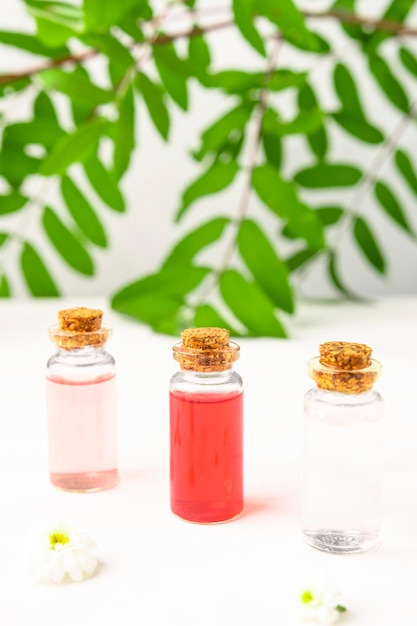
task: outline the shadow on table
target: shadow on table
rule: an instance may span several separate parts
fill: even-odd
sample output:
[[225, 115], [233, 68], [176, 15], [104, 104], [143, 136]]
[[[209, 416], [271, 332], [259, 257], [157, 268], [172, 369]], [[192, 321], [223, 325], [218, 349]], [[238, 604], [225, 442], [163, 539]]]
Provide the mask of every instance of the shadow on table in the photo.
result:
[[280, 504], [277, 499], [271, 498], [252, 498], [250, 497], [245, 499], [244, 508], [243, 507], [242, 517], [246, 517], [273, 510], [278, 510]]

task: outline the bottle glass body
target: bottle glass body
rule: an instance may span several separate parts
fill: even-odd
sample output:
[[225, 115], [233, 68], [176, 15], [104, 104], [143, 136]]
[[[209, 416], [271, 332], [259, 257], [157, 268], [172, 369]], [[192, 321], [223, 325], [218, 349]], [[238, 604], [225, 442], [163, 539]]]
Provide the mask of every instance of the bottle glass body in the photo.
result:
[[118, 482], [117, 457], [116, 370], [114, 359], [103, 347], [86, 346], [78, 349], [70, 350], [61, 349], [48, 360], [46, 377], [47, 393], [48, 445], [50, 480], [54, 486], [71, 491], [94, 491], [112, 487]]
[[179, 371], [170, 380], [170, 474], [171, 508], [174, 514], [189, 521], [201, 523], [217, 523], [235, 518], [241, 513], [243, 506], [243, 390], [241, 377], [232, 370], [218, 372], [205, 372]]
[[312, 389], [305, 395], [303, 494], [302, 528], [305, 539], [310, 545], [329, 552], [340, 553], [362, 552], [373, 548], [379, 544], [380, 525], [383, 421], [384, 409], [382, 397], [374, 390], [357, 394], [338, 393], [321, 389]]

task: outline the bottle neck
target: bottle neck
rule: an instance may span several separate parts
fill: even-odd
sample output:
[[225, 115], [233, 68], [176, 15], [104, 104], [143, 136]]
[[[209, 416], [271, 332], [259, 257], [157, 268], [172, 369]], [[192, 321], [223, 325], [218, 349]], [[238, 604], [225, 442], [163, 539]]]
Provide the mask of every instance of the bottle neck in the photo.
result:
[[188, 382], [200, 384], [221, 384], [229, 379], [233, 373], [232, 368], [226, 370], [205, 372], [190, 370], [180, 370], [183, 380]]
[[350, 404], [364, 403], [372, 399], [379, 394], [373, 388], [359, 393], [348, 393], [324, 389], [316, 386], [313, 390], [317, 397], [321, 398], [324, 401], [333, 404], [339, 404], [341, 403], [345, 405]]
[[90, 363], [98, 363], [106, 358], [107, 354], [104, 345], [98, 347], [90, 346], [82, 346], [82, 347], [69, 350], [59, 347], [58, 348], [55, 356], [56, 362], [64, 362], [67, 364], [72, 364], [80, 365]]

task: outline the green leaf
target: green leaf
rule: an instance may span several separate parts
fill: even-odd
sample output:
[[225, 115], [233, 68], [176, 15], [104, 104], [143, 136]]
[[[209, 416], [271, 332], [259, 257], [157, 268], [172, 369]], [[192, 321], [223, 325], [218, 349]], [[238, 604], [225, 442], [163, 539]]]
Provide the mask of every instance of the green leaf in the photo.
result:
[[350, 134], [364, 142], [371, 144], [378, 144], [384, 142], [384, 135], [379, 129], [367, 122], [364, 118], [352, 116], [344, 111], [333, 113], [332, 117], [340, 126]]
[[0, 96], [7, 96], [23, 90], [31, 84], [31, 82], [29, 78], [18, 79], [9, 81], [8, 77], [0, 74]]
[[[71, 107], [73, 116], [74, 124], [77, 126], [84, 122], [89, 122], [94, 114], [95, 107], [92, 107], [90, 104], [77, 100], [70, 99]], [[81, 82], [90, 81], [90, 77], [88, 73], [84, 67], [79, 65], [73, 70], [72, 75], [74, 77], [79, 77]]]
[[279, 136], [267, 130], [262, 130], [261, 139], [264, 152], [266, 158], [269, 164], [279, 169], [280, 169], [282, 161], [282, 142]]
[[39, 0], [25, 0], [29, 13], [35, 18], [37, 26], [37, 35], [39, 40], [47, 46], [55, 47], [60, 46], [66, 42], [69, 38], [77, 35], [83, 32], [84, 28], [83, 14], [80, 7], [70, 3], [58, 2]]
[[349, 114], [353, 117], [360, 118], [364, 117], [362, 106], [359, 97], [355, 81], [353, 79], [352, 75], [346, 66], [340, 63], [335, 65], [333, 77], [335, 89], [342, 106], [343, 111]]
[[227, 218], [216, 218], [206, 223], [189, 233], [178, 243], [174, 247], [165, 261], [163, 267], [178, 265], [185, 265], [193, 260], [196, 255], [204, 248], [218, 240], [223, 233], [225, 228], [231, 221]]
[[23, 206], [24, 207], [28, 200], [28, 198], [15, 191], [13, 191], [6, 195], [0, 195], [0, 215], [10, 214], [20, 210]]
[[408, 49], [404, 48], [400, 48], [400, 58], [405, 68], [413, 75], [417, 78], [417, 59]]
[[9, 283], [6, 276], [2, 275], [0, 279], [0, 298], [7, 298], [11, 296], [11, 291]]
[[94, 275], [94, 267], [93, 262], [89, 254], [72, 232], [68, 229], [53, 210], [48, 207], [44, 209], [42, 221], [45, 231], [54, 247], [61, 256], [65, 262], [77, 271], [85, 275], [90, 276]]
[[367, 222], [362, 217], [356, 217], [354, 223], [353, 232], [355, 240], [363, 254], [375, 269], [382, 274], [385, 274], [386, 270], [386, 263], [379, 246]]
[[282, 179], [276, 169], [268, 164], [255, 168], [252, 181], [253, 187], [262, 202], [277, 215], [288, 223], [293, 231], [297, 236], [306, 240], [311, 248], [316, 249], [320, 249], [325, 245], [323, 229], [322, 225], [316, 213], [306, 205], [299, 200], [295, 184], [291, 181]]
[[67, 207], [72, 217], [79, 228], [90, 241], [96, 245], [103, 248], [107, 248], [107, 239], [105, 231], [94, 210], [85, 197], [71, 179], [67, 177], [63, 177], [61, 183], [61, 192]]
[[[359, 25], [341, 22], [341, 27], [349, 37], [362, 42], [366, 42], [370, 36], [364, 32], [363, 28]], [[355, 6], [356, 0], [335, 0], [337, 1], [333, 4], [333, 8], [351, 14], [355, 14]]]
[[[327, 134], [324, 124], [321, 127], [307, 135], [307, 140], [313, 153], [320, 159], [324, 158], [327, 152], [328, 146]], [[318, 111], [322, 115], [316, 96], [310, 85], [306, 83], [301, 88], [298, 93], [298, 105], [301, 111], [305, 111], [314, 115], [314, 111]]]
[[341, 294], [350, 299], [355, 299], [355, 297], [352, 293], [343, 283], [339, 275], [337, 264], [337, 260], [336, 255], [334, 251], [329, 251], [327, 268], [329, 277], [332, 283]]
[[40, 161], [39, 159], [26, 155], [20, 146], [14, 144], [4, 143], [1, 151], [0, 152], [0, 176], [3, 176], [9, 183], [13, 187], [19, 187], [25, 178], [30, 175], [38, 172]]
[[277, 112], [273, 109], [268, 108], [265, 112], [262, 127], [270, 133], [281, 137], [294, 134], [311, 134], [318, 130], [322, 125], [323, 116], [321, 111], [318, 109], [313, 109], [308, 111], [302, 110], [291, 121], [285, 122], [281, 121]]
[[56, 58], [65, 57], [68, 53], [68, 49], [65, 47], [51, 47], [45, 45], [34, 36], [32, 35], [7, 31], [0, 31], [0, 43], [18, 48], [39, 56], [45, 56], [51, 58]]
[[316, 209], [316, 213], [318, 216], [321, 222], [324, 226], [328, 226], [333, 225], [340, 221], [345, 211], [341, 208], [336, 206], [323, 206], [325, 207], [320, 207]]
[[117, 0], [117, 3], [113, 0], [84, 0], [83, 4], [86, 27], [91, 31], [101, 31], [109, 28], [119, 21], [135, 7], [135, 5], [140, 4], [140, 0]]
[[242, 222], [237, 239], [238, 247], [240, 255], [246, 264], [257, 284], [268, 297], [274, 305], [289, 313], [294, 313], [294, 303], [293, 292], [288, 279], [288, 273], [286, 265], [279, 257], [276, 251], [269, 240], [264, 233], [254, 221], [246, 219]]
[[369, 56], [369, 68], [384, 94], [391, 103], [404, 113], [408, 113], [410, 106], [407, 95], [402, 86], [396, 77], [391, 71], [386, 61], [382, 57], [375, 55]]
[[133, 87], [130, 85], [123, 99], [120, 103], [118, 108], [119, 112], [119, 116], [117, 121], [113, 123], [111, 133], [114, 142], [113, 163], [113, 169], [116, 179], [120, 180], [129, 167], [132, 154], [135, 147], [135, 107]]
[[154, 44], [153, 49], [154, 60], [160, 77], [163, 84], [171, 98], [179, 107], [185, 111], [188, 109], [188, 102], [187, 79], [189, 75], [187, 66], [183, 59], [178, 56], [176, 51], [174, 45], [172, 43], [162, 46]]
[[279, 3], [275, 0], [257, 0], [256, 4], [260, 14], [264, 16], [279, 28], [283, 36], [285, 41], [303, 49], [317, 51], [318, 45], [317, 40], [306, 27], [304, 21], [304, 17], [292, 0], [280, 0]]
[[326, 129], [325, 129], [324, 125], [316, 131], [307, 135], [307, 140], [313, 153], [320, 159], [324, 159], [327, 153], [328, 149], [328, 141]]
[[43, 146], [48, 149], [53, 148], [57, 142], [65, 135], [64, 131], [48, 119], [39, 117], [35, 117], [31, 122], [19, 122], [6, 127], [4, 131], [3, 140], [6, 145], [13, 145], [21, 147], [30, 144], [38, 144]]
[[417, 194], [417, 175], [414, 169], [413, 165], [411, 161], [405, 152], [401, 150], [397, 150], [395, 154], [395, 160], [397, 167], [412, 190]]
[[59, 69], [50, 69], [39, 74], [39, 79], [42, 84], [48, 90], [55, 90], [65, 94], [71, 98], [71, 100], [93, 109], [99, 105], [111, 102], [114, 98], [114, 94], [110, 91], [101, 88], [92, 83], [87, 73], [74, 72], [70, 73]]
[[201, 144], [200, 149], [193, 154], [197, 160], [202, 160], [207, 154], [214, 153], [219, 154], [229, 141], [238, 139], [242, 136], [244, 129], [250, 118], [255, 105], [253, 102], [247, 103], [245, 102], [230, 110], [202, 133], [201, 138]]
[[0, 247], [2, 247], [9, 238], [9, 234], [7, 233], [0, 233]]
[[309, 248], [305, 248], [295, 253], [286, 259], [285, 263], [287, 267], [290, 272], [294, 272], [301, 267], [306, 264], [317, 255], [317, 251]]
[[219, 286], [221, 294], [226, 304], [231, 310], [237, 319], [241, 321], [248, 330], [250, 335], [257, 336], [286, 337], [285, 331], [275, 314], [273, 305], [269, 299], [255, 283], [247, 281], [242, 275], [235, 270], [230, 269], [223, 272], [220, 278]]
[[322, 162], [299, 171], [293, 178], [300, 186], [308, 188], [322, 188], [341, 187], [354, 185], [361, 179], [362, 175], [361, 171], [357, 168], [350, 165], [331, 163], [326, 163]]
[[[402, 23], [404, 22], [408, 14], [415, 4], [415, 0], [392, 0], [391, 4], [388, 7], [383, 15], [382, 21]], [[373, 51], [386, 39], [394, 36], [394, 33], [390, 33], [386, 31], [376, 29], [374, 33], [371, 34], [365, 48], [368, 53]]]
[[[169, 332], [175, 335], [179, 330], [179, 313], [185, 302], [186, 295], [197, 287], [210, 271], [206, 268], [186, 265], [182, 267], [166, 268], [159, 272], [145, 277], [127, 286], [113, 296], [111, 303], [114, 310], [128, 315], [148, 324], [153, 328], [162, 332]], [[177, 280], [180, 275], [182, 280]]]
[[231, 335], [235, 337], [241, 334], [231, 326], [229, 322], [224, 319], [212, 306], [207, 304], [197, 306], [195, 310], [194, 321], [194, 327], [209, 327], [224, 328], [228, 329]]
[[32, 295], [36, 297], [59, 297], [59, 291], [44, 262], [34, 247], [26, 241], [23, 246], [20, 258], [22, 273], [26, 283]]
[[220, 192], [231, 184], [239, 170], [238, 164], [234, 161], [226, 163], [216, 162], [184, 191], [182, 197], [182, 204], [176, 216], [176, 221], [180, 220], [190, 205], [198, 199], [206, 195], [214, 194]]
[[205, 38], [202, 35], [190, 37], [188, 41], [188, 63], [191, 71], [196, 78], [204, 82], [211, 60], [210, 50]]
[[146, 2], [138, 6], [138, 8], [143, 15], [139, 15], [139, 10], [132, 9], [132, 11], [119, 21], [118, 26], [126, 33], [130, 36], [135, 43], [140, 43], [144, 42], [145, 38], [141, 28], [140, 29], [141, 20], [150, 20], [152, 17], [152, 10]]
[[233, 6], [234, 20], [238, 28], [242, 35], [254, 49], [258, 51], [261, 55], [266, 56], [265, 47], [261, 36], [254, 25], [254, 19], [257, 13], [257, 4], [256, 0], [233, 0]]
[[51, 125], [59, 127], [58, 118], [53, 104], [47, 93], [40, 91], [34, 102], [34, 115], [36, 119], [40, 119], [47, 120]]
[[384, 183], [380, 181], [376, 181], [374, 189], [375, 195], [382, 207], [391, 218], [410, 235], [415, 236], [415, 234], [411, 228], [401, 206], [389, 187]]
[[241, 94], [247, 96], [250, 91], [254, 90], [267, 89], [271, 91], [281, 91], [291, 87], [301, 87], [305, 82], [307, 74], [304, 72], [295, 72], [283, 69], [281, 70], [276, 70], [270, 74], [261, 72], [251, 73], [238, 70], [225, 70], [208, 76], [205, 86], [221, 89], [230, 94]]
[[84, 162], [84, 169], [90, 183], [97, 194], [103, 201], [108, 206], [112, 209], [118, 212], [124, 212], [126, 208], [124, 198], [121, 192], [114, 174], [106, 169], [99, 159], [94, 155]]
[[[315, 208], [315, 212], [323, 226], [331, 226], [339, 222], [345, 212], [342, 208], [334, 206], [324, 206], [324, 207]], [[288, 224], [284, 226], [281, 232], [282, 235], [290, 239], [294, 239], [297, 238], [297, 234], [293, 232]]]
[[129, 69], [134, 67], [135, 61], [127, 48], [117, 39], [107, 32], [102, 34], [87, 35], [82, 37], [82, 41], [87, 45], [100, 51], [103, 55], [107, 57], [109, 62], [109, 72], [113, 86], [117, 87], [120, 81]]
[[136, 83], [138, 88], [142, 95], [149, 114], [156, 128], [164, 140], [167, 141], [168, 139], [170, 127], [170, 120], [168, 110], [165, 103], [163, 90], [160, 86], [152, 82], [147, 75], [139, 72]]
[[96, 117], [78, 126], [76, 131], [65, 136], [57, 142], [55, 147], [42, 163], [40, 170], [41, 173], [46, 176], [57, 174], [63, 174], [69, 166], [76, 162], [83, 162], [97, 149], [97, 145], [100, 138], [106, 131], [109, 123], [106, 119], [100, 117]]

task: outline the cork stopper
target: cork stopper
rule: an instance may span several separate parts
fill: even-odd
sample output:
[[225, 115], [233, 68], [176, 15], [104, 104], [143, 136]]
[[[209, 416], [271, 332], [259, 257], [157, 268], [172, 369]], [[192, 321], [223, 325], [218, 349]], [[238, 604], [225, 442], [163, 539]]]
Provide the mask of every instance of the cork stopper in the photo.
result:
[[380, 374], [382, 366], [379, 362], [372, 358], [372, 349], [364, 344], [345, 342], [332, 341], [324, 343], [319, 346], [320, 356], [308, 361], [309, 373], [319, 388], [340, 393], [357, 394], [369, 391]]
[[233, 362], [239, 358], [239, 353], [240, 349], [237, 344], [229, 340], [230, 334], [228, 330], [222, 328], [212, 327], [202, 327], [198, 328], [191, 328], [184, 330], [181, 334], [182, 342], [173, 346], [173, 353], [174, 359], [180, 363], [181, 369], [192, 371], [203, 372], [224, 371], [231, 368]]
[[78, 349], [85, 346], [100, 347], [104, 345], [111, 333], [111, 329], [107, 327], [102, 327], [102, 321], [103, 311], [96, 309], [91, 309], [84, 307], [78, 307], [58, 311], [58, 325], [54, 326], [49, 329], [49, 336], [59, 348], [70, 350]]

